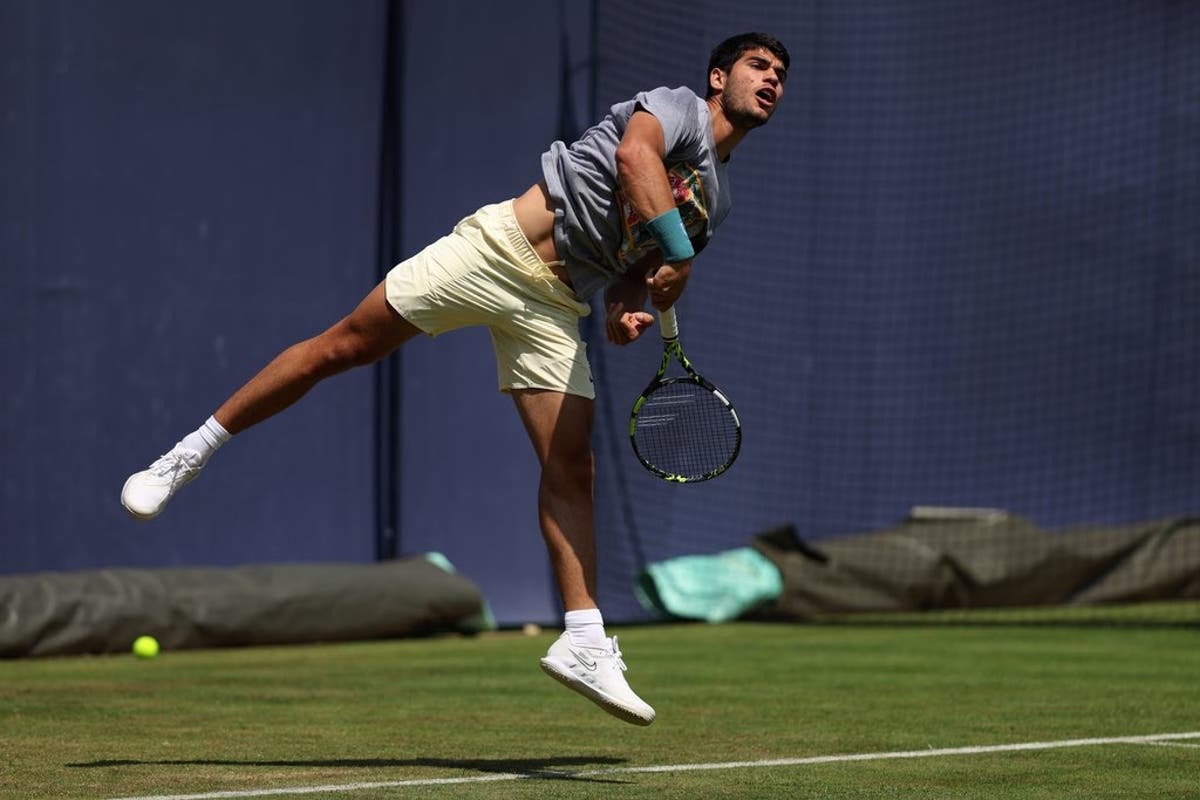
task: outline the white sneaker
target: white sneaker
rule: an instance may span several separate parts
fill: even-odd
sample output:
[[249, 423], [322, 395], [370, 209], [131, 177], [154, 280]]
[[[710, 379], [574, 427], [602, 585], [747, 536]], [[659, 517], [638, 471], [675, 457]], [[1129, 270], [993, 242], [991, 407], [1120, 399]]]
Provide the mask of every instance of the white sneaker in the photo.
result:
[[611, 648], [582, 647], [574, 645], [565, 632], [550, 648], [545, 658], [540, 661], [543, 671], [569, 688], [587, 697], [609, 713], [629, 723], [646, 726], [655, 720], [655, 710], [639, 698], [628, 685], [622, 673], [626, 670], [615, 636], [610, 640]]
[[200, 454], [194, 451], [181, 448], [178, 443], [172, 450], [159, 458], [146, 470], [131, 475], [124, 485], [121, 496], [122, 504], [129, 514], [137, 519], [148, 520], [158, 516], [175, 493], [198, 476], [203, 466], [200, 461]]

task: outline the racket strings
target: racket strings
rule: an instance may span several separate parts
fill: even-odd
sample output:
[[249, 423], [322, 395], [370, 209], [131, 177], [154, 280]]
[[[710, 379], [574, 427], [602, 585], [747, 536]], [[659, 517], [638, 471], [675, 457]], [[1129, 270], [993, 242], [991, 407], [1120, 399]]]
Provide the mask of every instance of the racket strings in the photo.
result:
[[690, 381], [680, 381], [660, 385], [648, 395], [638, 414], [633, 431], [634, 446], [641, 457], [659, 470], [689, 480], [701, 479], [726, 468], [736, 455], [739, 443], [740, 429], [734, 412], [710, 390]]

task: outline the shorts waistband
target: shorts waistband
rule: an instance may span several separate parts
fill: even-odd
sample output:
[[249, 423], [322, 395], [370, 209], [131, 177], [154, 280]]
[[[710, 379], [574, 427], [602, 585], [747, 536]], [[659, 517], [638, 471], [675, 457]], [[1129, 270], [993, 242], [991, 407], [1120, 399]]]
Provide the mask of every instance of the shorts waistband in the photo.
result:
[[529, 270], [532, 278], [546, 283], [548, 287], [557, 293], [564, 295], [573, 302], [579, 302], [572, 287], [559, 278], [553, 268], [563, 266], [565, 262], [561, 260], [547, 263], [542, 260], [529, 241], [516, 219], [513, 209], [513, 200], [510, 199], [496, 205], [500, 217], [499, 221], [507, 241], [513, 252]]
[[510, 199], [498, 204], [502, 225], [509, 243], [515, 254], [519, 256], [524, 264], [543, 266], [548, 270], [555, 266], [560, 266], [565, 262], [557, 261], [548, 263], [544, 262], [531, 245], [516, 219], [513, 207], [514, 200]]

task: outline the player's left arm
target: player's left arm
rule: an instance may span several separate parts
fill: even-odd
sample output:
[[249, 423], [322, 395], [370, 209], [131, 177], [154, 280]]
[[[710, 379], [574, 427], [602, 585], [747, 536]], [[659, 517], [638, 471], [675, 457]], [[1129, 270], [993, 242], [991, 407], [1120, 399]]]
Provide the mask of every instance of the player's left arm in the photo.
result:
[[644, 310], [648, 294], [647, 273], [661, 267], [662, 259], [659, 253], [653, 252], [629, 269], [605, 289], [606, 337], [611, 344], [624, 345], [636, 340], [648, 328], [654, 324], [654, 317]]

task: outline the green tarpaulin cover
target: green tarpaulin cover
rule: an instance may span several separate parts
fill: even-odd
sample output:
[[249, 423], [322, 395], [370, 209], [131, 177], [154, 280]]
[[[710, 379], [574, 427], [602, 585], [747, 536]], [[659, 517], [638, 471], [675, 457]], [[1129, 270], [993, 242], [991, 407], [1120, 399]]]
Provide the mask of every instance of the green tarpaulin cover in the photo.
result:
[[127, 651], [135, 638], [144, 634], [156, 637], [165, 650], [223, 646], [277, 644], [397, 637], [445, 629], [476, 630], [494, 625], [483, 597], [473, 583], [455, 572], [436, 553], [374, 564], [305, 564], [248, 566], [232, 568], [110, 569], [92, 571], [50, 572], [0, 577], [0, 657], [10, 657]]

